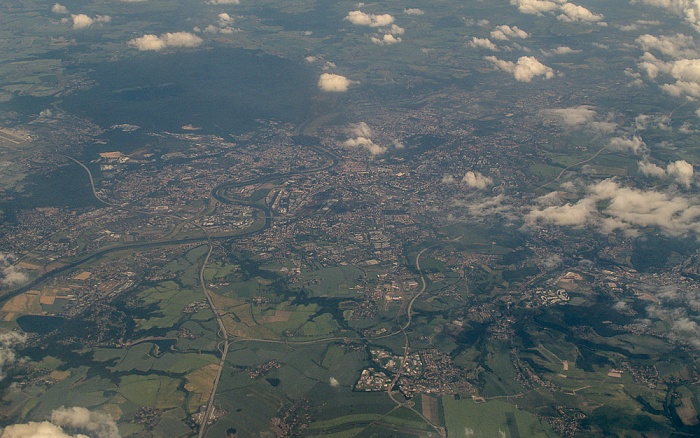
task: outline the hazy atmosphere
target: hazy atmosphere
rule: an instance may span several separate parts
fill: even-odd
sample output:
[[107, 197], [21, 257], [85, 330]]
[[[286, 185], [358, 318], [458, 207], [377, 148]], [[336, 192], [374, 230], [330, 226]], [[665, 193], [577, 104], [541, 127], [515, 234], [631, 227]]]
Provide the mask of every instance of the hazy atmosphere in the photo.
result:
[[486, 0], [364, 3], [330, 0], [107, 0], [71, 1], [7, 0], [0, 11], [0, 437], [425, 437], [661, 437], [700, 436], [700, 181], [694, 170], [700, 159], [700, 0]]

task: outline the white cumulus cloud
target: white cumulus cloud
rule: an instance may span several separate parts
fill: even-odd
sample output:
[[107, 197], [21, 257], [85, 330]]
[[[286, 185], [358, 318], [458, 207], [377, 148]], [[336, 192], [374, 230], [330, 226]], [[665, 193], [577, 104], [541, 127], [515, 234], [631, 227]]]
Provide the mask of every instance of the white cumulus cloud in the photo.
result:
[[483, 38], [473, 37], [469, 44], [472, 47], [477, 48], [481, 48], [496, 52], [500, 51], [498, 48], [489, 38]]
[[666, 170], [663, 168], [647, 160], [643, 160], [638, 163], [638, 167], [640, 172], [644, 175], [653, 177], [658, 178], [662, 178], [666, 176]]
[[608, 144], [608, 149], [615, 151], [630, 151], [637, 155], [646, 153], [648, 149], [647, 146], [642, 139], [638, 136], [634, 136], [630, 138], [616, 137], [611, 138]]
[[68, 408], [62, 407], [51, 412], [50, 421], [32, 422], [7, 426], [3, 431], [1, 438], [86, 438], [90, 437], [97, 438], [119, 438], [120, 435], [116, 424], [108, 414], [99, 412], [94, 412], [82, 407], [76, 407]]
[[495, 28], [490, 34], [493, 39], [497, 40], [506, 41], [513, 38], [525, 39], [529, 37], [529, 34], [523, 30], [520, 29], [516, 26], [511, 27], [507, 25], [500, 25]]
[[2, 369], [7, 365], [14, 363], [17, 359], [15, 351], [15, 347], [26, 342], [26, 335], [18, 332], [11, 331], [9, 332], [0, 333], [0, 380], [2, 380], [5, 376]]
[[492, 63], [497, 68], [512, 74], [517, 81], [524, 82], [529, 82], [536, 77], [541, 76], [547, 79], [554, 77], [554, 73], [553, 69], [539, 62], [535, 57], [529, 56], [521, 56], [516, 63], [509, 61], [500, 60], [493, 56], [489, 56], [484, 58]]
[[168, 48], [187, 47], [185, 48], [197, 47], [203, 42], [202, 38], [189, 32], [175, 32], [173, 33], [166, 33], [159, 36], [151, 34], [147, 34], [141, 37], [130, 40], [128, 44], [140, 51], [160, 51]]
[[375, 44], [380, 45], [390, 45], [398, 43], [402, 41], [402, 39], [391, 34], [385, 34], [381, 37], [382, 38], [373, 36], [369, 39]]
[[370, 127], [364, 122], [360, 122], [350, 127], [349, 133], [352, 137], [343, 142], [343, 146], [351, 148], [363, 148], [369, 152], [372, 156], [383, 154], [387, 152], [389, 148], [374, 143], [371, 138], [373, 133]]
[[468, 171], [462, 179], [462, 182], [466, 184], [469, 188], [484, 189], [488, 186], [493, 184], [492, 179], [481, 174], [480, 172]]
[[557, 18], [558, 20], [566, 22], [574, 22], [579, 21], [583, 22], [602, 23], [604, 17], [600, 14], [595, 14], [586, 8], [581, 6], [570, 3], [566, 3], [561, 6], [561, 14]]
[[73, 29], [83, 29], [89, 27], [93, 24], [94, 20], [86, 14], [74, 14], [70, 17], [72, 17]]
[[58, 14], [68, 14], [69, 12], [68, 8], [62, 4], [56, 3], [52, 6], [51, 12]]
[[645, 34], [638, 37], [636, 41], [644, 51], [657, 51], [674, 59], [698, 57], [698, 53], [695, 49], [695, 44], [692, 37], [684, 34], [678, 34], [670, 36], [657, 36]]
[[690, 188], [691, 185], [694, 179], [694, 169], [693, 165], [684, 160], [679, 160], [668, 164], [667, 169], [668, 175], [674, 178], [676, 182], [680, 184], [686, 188]]
[[370, 14], [357, 10], [348, 13], [345, 19], [351, 23], [358, 26], [383, 27], [391, 25], [395, 20], [393, 16], [389, 14]]
[[402, 12], [407, 15], [424, 15], [424, 11], [418, 8], [407, 8]]
[[607, 179], [596, 184], [589, 185], [586, 189], [586, 194], [577, 203], [533, 208], [525, 217], [527, 225], [547, 224], [576, 227], [592, 227], [603, 233], [609, 233], [620, 229], [630, 235], [636, 235], [641, 228], [656, 228], [669, 235], [678, 236], [700, 232], [700, 199], [652, 190], [645, 190], [621, 186], [614, 179]]
[[630, 3], [635, 4], [641, 3], [666, 9], [683, 17], [688, 22], [695, 27], [696, 30], [700, 30], [700, 2], [697, 0], [631, 0]]
[[[649, 52], [645, 52], [638, 62], [639, 69], [646, 73], [649, 78], [661, 82], [660, 86], [662, 90], [675, 97], [687, 97], [696, 98], [700, 97], [700, 59], [680, 59], [667, 62], [659, 59]], [[668, 78], [672, 79], [667, 82]]]
[[576, 53], [580, 53], [582, 51], [580, 50], [576, 50], [571, 48], [567, 46], [560, 46], [550, 50], [540, 50], [543, 54], [547, 56], [556, 55], [564, 55]]
[[0, 286], [8, 286], [10, 287], [19, 285], [28, 281], [27, 275], [15, 264], [15, 256], [9, 253], [0, 253]]
[[553, 12], [559, 9], [561, 1], [557, 0], [510, 0], [510, 3], [518, 8], [521, 13], [537, 15], [543, 15], [544, 13]]
[[596, 23], [602, 26], [606, 26], [603, 15], [594, 13], [582, 6], [571, 3], [566, 0], [510, 0], [511, 4], [518, 7], [518, 9], [521, 13], [541, 16], [545, 14], [559, 14], [556, 19], [566, 22], [573, 22]]
[[568, 127], [581, 130], [586, 129], [602, 133], [612, 133], [617, 127], [616, 123], [604, 120], [600, 120], [598, 113], [590, 105], [581, 105], [576, 107], [562, 108], [544, 110], [541, 112], [545, 119], [552, 119]]
[[324, 73], [319, 76], [318, 86], [322, 91], [329, 92], [346, 92], [350, 86], [353, 82], [346, 77], [341, 75], [329, 73]]

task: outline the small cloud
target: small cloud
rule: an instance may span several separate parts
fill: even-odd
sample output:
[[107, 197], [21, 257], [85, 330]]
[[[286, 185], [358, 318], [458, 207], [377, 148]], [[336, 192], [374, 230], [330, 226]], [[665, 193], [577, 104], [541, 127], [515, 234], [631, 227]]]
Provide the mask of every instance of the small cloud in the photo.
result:
[[559, 8], [559, 2], [552, 1], [546, 0], [510, 0], [511, 5], [517, 6], [519, 11], [524, 14], [541, 15], [545, 13], [553, 12]]
[[229, 23], [233, 21], [233, 19], [229, 14], [225, 13], [219, 13], [217, 17], [220, 24], [224, 24]]
[[529, 37], [528, 33], [520, 29], [516, 26], [511, 27], [507, 25], [500, 25], [495, 28], [490, 34], [493, 39], [503, 41], [507, 41], [511, 38], [525, 39]]
[[628, 25], [621, 25], [615, 26], [622, 31], [628, 32], [632, 32], [637, 30], [639, 29], [639, 25], [637, 24], [632, 24]]
[[[475, 191], [470, 192], [471, 199], [457, 199], [453, 201], [451, 206], [454, 208], [460, 208], [466, 210], [469, 220], [492, 220], [495, 218], [503, 219], [504, 223], [510, 223], [519, 218], [520, 214], [514, 210], [514, 200], [502, 194], [484, 199], [475, 195]], [[453, 219], [458, 219], [459, 216], [451, 215]]]
[[27, 335], [17, 332], [12, 331], [8, 332], [0, 333], [0, 380], [2, 380], [5, 376], [3, 372], [3, 368], [16, 362], [17, 358], [15, 351], [15, 347], [24, 343], [27, 339]]
[[56, 14], [68, 14], [69, 12], [68, 8], [65, 6], [58, 3], [55, 3], [52, 7], [51, 11]]
[[658, 178], [662, 178], [666, 176], [666, 170], [663, 168], [647, 160], [643, 160], [638, 163], [639, 172], [647, 176]]
[[240, 0], [211, 0], [206, 2], [207, 4], [214, 5], [220, 5], [229, 4], [236, 5], [240, 4]]
[[561, 6], [561, 14], [557, 18], [558, 20], [566, 22], [583, 22], [604, 24], [603, 20], [604, 18], [602, 14], [595, 14], [586, 8], [572, 3], [566, 3]]
[[[232, 28], [231, 25], [235, 19], [226, 13], [220, 13], [217, 17], [217, 24], [215, 25], [210, 24], [204, 28], [204, 32], [214, 34], [232, 34], [236, 29]], [[198, 31], [198, 28], [195, 28], [195, 31]]]
[[341, 75], [328, 73], [321, 74], [318, 82], [318, 86], [322, 91], [329, 92], [346, 92], [352, 83], [354, 83], [347, 78]]
[[582, 51], [580, 50], [575, 50], [567, 46], [560, 46], [556, 48], [549, 50], [541, 50], [541, 54], [542, 53], [547, 56], [558, 55], [565, 55], [570, 54], [579, 53]]
[[332, 387], [337, 387], [339, 386], [339, 382], [336, 378], [332, 377], [330, 377], [329, 380], [329, 385]]
[[488, 186], [493, 184], [492, 179], [481, 174], [482, 173], [472, 171], [468, 171], [462, 179], [462, 182], [466, 184], [469, 188], [484, 189]]
[[491, 41], [487, 38], [483, 38], [473, 37], [469, 45], [475, 48], [481, 48], [489, 50], [495, 52], [499, 51], [498, 47]]
[[70, 17], [72, 17], [73, 29], [84, 29], [91, 26], [93, 24], [94, 20], [90, 17], [84, 14], [74, 14]]
[[532, 79], [536, 77], [541, 76], [546, 79], [550, 79], [554, 77], [554, 73], [553, 69], [539, 62], [535, 57], [529, 56], [520, 57], [516, 63], [508, 61], [500, 60], [493, 56], [489, 56], [484, 58], [494, 64], [494, 65], [497, 68], [512, 74], [517, 81], [522, 82], [531, 82]]
[[682, 34], [677, 34], [673, 36], [655, 36], [646, 34], [638, 37], [635, 41], [644, 51], [656, 51], [675, 59], [684, 58], [696, 58], [699, 54], [695, 49], [695, 44], [692, 37]]
[[668, 175], [673, 177], [677, 183], [683, 185], [686, 189], [690, 188], [690, 187], [694, 179], [694, 169], [693, 165], [684, 160], [679, 160], [668, 164], [667, 169]]
[[44, 437], [49, 438], [82, 438], [88, 436], [99, 438], [119, 438], [120, 436], [117, 426], [113, 419], [106, 413], [91, 411], [82, 407], [76, 407], [68, 408], [62, 407], [51, 412], [50, 421], [32, 422], [7, 426], [3, 432], [3, 437], [24, 438]]
[[405, 29], [395, 24], [392, 24], [389, 30], [390, 33], [394, 35], [402, 35], [405, 33]]
[[374, 36], [369, 39], [375, 44], [380, 45], [392, 45], [401, 42], [402, 40], [399, 36], [399, 38], [395, 37], [391, 34], [386, 34], [379, 38]]
[[354, 125], [349, 129], [349, 134], [354, 137], [346, 140], [343, 144], [345, 147], [354, 148], [362, 147], [370, 153], [370, 154], [374, 156], [383, 154], [387, 152], [388, 148], [378, 145], [372, 141], [372, 130], [365, 122], [361, 122]]
[[628, 139], [629, 138], [615, 137], [611, 138], [608, 144], [608, 148], [614, 151], [630, 151], [638, 155], [645, 153], [648, 149], [646, 145], [642, 139], [638, 136], [634, 136]]
[[418, 8], [407, 8], [405, 9], [404, 9], [403, 13], [407, 15], [424, 15], [424, 11]]
[[203, 41], [200, 37], [188, 32], [176, 32], [172, 33], [166, 33], [159, 36], [147, 34], [141, 37], [130, 40], [128, 44], [140, 51], [160, 51], [167, 48], [187, 47], [188, 48], [199, 46]]
[[7, 253], [0, 253], [0, 286], [13, 287], [27, 282], [29, 277], [18, 267], [14, 263], [15, 259], [14, 255]]
[[[73, 29], [83, 29], [87, 28], [91, 26], [96, 22], [102, 23], [106, 23], [111, 22], [111, 16], [105, 15], [98, 15], [93, 18], [87, 15], [83, 14], [72, 14], [71, 16]], [[61, 22], [66, 22], [67, 19], [62, 19]]]
[[626, 313], [630, 311], [630, 308], [627, 302], [623, 301], [618, 301], [611, 307], [614, 309], [621, 312]]
[[612, 132], [617, 128], [617, 124], [609, 121], [601, 121], [599, 115], [591, 106], [585, 105], [574, 107], [544, 110], [540, 113], [546, 118], [550, 118], [568, 127], [580, 130], [587, 129], [607, 134]]
[[338, 66], [334, 63], [330, 61], [324, 61], [322, 57], [318, 56], [311, 55], [304, 58], [305, 62], [310, 63], [323, 62], [323, 64], [322, 69], [326, 71], [331, 70], [337, 67]]
[[518, 7], [520, 13], [542, 16], [545, 14], [554, 14], [559, 13], [556, 19], [566, 22], [574, 22], [595, 23], [601, 26], [608, 26], [603, 20], [603, 14], [596, 14], [584, 7], [562, 0], [510, 0], [511, 4]]
[[698, 14], [698, 5], [696, 1], [684, 0], [630, 0], [631, 4], [641, 3], [658, 7], [664, 8], [682, 17], [692, 25], [694, 26], [696, 30], [700, 31], [700, 14]]
[[349, 12], [344, 19], [355, 25], [359, 26], [380, 27], [390, 26], [394, 21], [394, 17], [389, 14], [383, 14], [379, 15], [375, 14], [368, 14], [358, 10]]

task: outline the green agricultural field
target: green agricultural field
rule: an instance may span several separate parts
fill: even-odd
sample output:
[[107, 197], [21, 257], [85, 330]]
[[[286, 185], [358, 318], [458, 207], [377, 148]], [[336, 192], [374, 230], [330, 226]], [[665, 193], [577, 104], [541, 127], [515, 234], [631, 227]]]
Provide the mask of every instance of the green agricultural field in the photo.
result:
[[525, 392], [524, 388], [515, 381], [516, 372], [511, 363], [508, 345], [502, 341], [496, 341], [489, 347], [489, 357], [487, 364], [494, 373], [483, 373], [486, 384], [484, 388], [484, 394], [487, 396], [510, 396]]
[[220, 263], [209, 263], [206, 267], [204, 271], [204, 277], [206, 281], [211, 281], [215, 279], [219, 280], [223, 279], [239, 270], [239, 265], [232, 264], [228, 264], [224, 265]]
[[547, 179], [552, 179], [556, 177], [560, 173], [563, 168], [551, 166], [546, 164], [535, 164], [530, 167], [529, 172], [530, 174], [539, 176], [539, 177]]
[[329, 368], [343, 359], [346, 353], [344, 347], [337, 345], [329, 345], [326, 350], [321, 361], [321, 365], [327, 368]]
[[211, 436], [225, 436], [226, 429], [232, 427], [236, 428], [242, 436], [257, 436], [262, 431], [270, 430], [270, 419], [276, 416], [279, 410], [285, 404], [286, 399], [277, 388], [273, 387], [265, 380], [252, 380], [244, 372], [242, 378], [246, 385], [233, 388], [224, 387], [220, 386], [217, 401], [230, 413], [211, 428]]
[[[380, 429], [397, 427], [402, 429], [406, 429], [405, 434], [409, 431], [425, 431], [432, 428], [416, 414], [405, 408], [403, 408], [384, 415], [380, 414], [361, 414], [347, 415], [324, 421], [313, 423], [310, 428], [311, 435], [316, 431], [335, 436], [348, 432], [348, 430], [360, 430], [369, 434], [368, 428], [380, 428]], [[365, 427], [357, 428], [358, 424]], [[382, 433], [389, 433], [387, 429]]]
[[150, 370], [157, 359], [150, 354], [150, 353], [155, 344], [145, 342], [134, 346], [126, 350], [126, 353], [123, 357], [111, 370], [116, 372], [123, 371], [137, 371], [146, 372]]
[[218, 364], [219, 360], [214, 355], [191, 353], [166, 353], [154, 363], [152, 370], [164, 371], [170, 373], [178, 373], [176, 374], [188, 373], [201, 368], [209, 364]]
[[55, 370], [65, 363], [59, 359], [52, 356], [46, 356], [40, 361], [35, 364], [36, 368], [42, 368], [51, 370]]
[[504, 436], [511, 438], [527, 437], [532, 438], [552, 438], [557, 436], [548, 424], [542, 422], [533, 414], [518, 409], [513, 405], [500, 401], [476, 402], [472, 400], [456, 400], [452, 397], [447, 396], [442, 398], [444, 408], [447, 433], [447, 438], [467, 437], [482, 438], [490, 438]]
[[369, 423], [381, 420], [386, 415], [380, 414], [375, 414], [368, 413], [364, 414], [360, 414], [348, 415], [328, 420], [316, 422], [311, 425], [310, 430], [320, 430], [326, 432], [326, 433], [334, 429], [348, 424], [354, 426], [360, 424], [369, 425]]
[[140, 330], [147, 330], [153, 328], [169, 328], [174, 326], [176, 322], [182, 318], [182, 311], [186, 306], [195, 301], [203, 299], [202, 293], [198, 290], [186, 289], [182, 289], [175, 283], [171, 281], [167, 281], [158, 284], [157, 286], [149, 288], [139, 292], [138, 296], [143, 299], [146, 305], [154, 303], [158, 305], [161, 316], [156, 316], [139, 321], [137, 328]]
[[138, 406], [153, 406], [160, 409], [172, 408], [181, 405], [185, 399], [185, 394], [179, 390], [180, 380], [159, 375], [149, 374], [147, 375], [128, 375], [121, 378], [118, 391], [124, 398]]
[[282, 334], [285, 332], [295, 333], [299, 328], [316, 315], [318, 305], [314, 304], [310, 304], [308, 305], [303, 305], [295, 306], [291, 305], [283, 306], [280, 310], [291, 312], [286, 321], [274, 322], [265, 323], [265, 327], [272, 330], [276, 333]]
[[161, 419], [157, 426], [153, 429], [152, 433], [154, 436], [173, 437], [179, 437], [190, 436], [193, 431], [180, 420], [185, 416], [183, 411], [179, 417], [172, 412], [167, 412]]
[[294, 334], [305, 337], [321, 337], [328, 336], [339, 330], [339, 326], [331, 314], [327, 313], [314, 318], [300, 327]]
[[305, 288], [311, 292], [312, 296], [323, 297], [335, 297], [356, 296], [357, 292], [349, 289], [357, 284], [364, 278], [364, 272], [351, 265], [332, 267], [302, 273], [302, 280], [308, 284]]

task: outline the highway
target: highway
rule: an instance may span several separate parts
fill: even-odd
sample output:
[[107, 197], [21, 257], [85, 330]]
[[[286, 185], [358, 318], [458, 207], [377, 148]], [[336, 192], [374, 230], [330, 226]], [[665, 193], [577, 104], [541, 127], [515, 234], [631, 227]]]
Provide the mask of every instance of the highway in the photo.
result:
[[213, 300], [210, 292], [207, 288], [204, 276], [204, 272], [210, 257], [213, 250], [212, 240], [208, 240], [209, 249], [204, 261], [200, 269], [199, 274], [200, 285], [210, 307], [216, 318], [219, 328], [219, 334], [223, 339], [223, 350], [220, 346], [221, 357], [211, 393], [210, 394], [204, 416], [202, 417], [198, 437], [202, 437], [206, 434], [207, 427], [215, 406], [214, 401], [219, 383], [225, 364], [229, 348], [229, 336], [220, 313]]
[[444, 431], [439, 427], [434, 424], [420, 412], [413, 408], [413, 402], [402, 402], [395, 397], [393, 393], [393, 389], [398, 382], [404, 369], [410, 353], [410, 342], [406, 330], [412, 325], [412, 308], [415, 301], [424, 293], [427, 288], [426, 282], [420, 266], [420, 257], [431, 247], [426, 247], [419, 252], [416, 256], [415, 264], [421, 280], [422, 285], [420, 290], [412, 297], [408, 304], [406, 312], [407, 316], [407, 322], [403, 325], [399, 331], [386, 335], [381, 338], [392, 336], [399, 333], [403, 333], [404, 337], [404, 352], [401, 363], [395, 376], [387, 390], [387, 394], [390, 398], [397, 406], [386, 415], [401, 407], [409, 409], [419, 416], [437, 432], [440, 436], [444, 436]]

